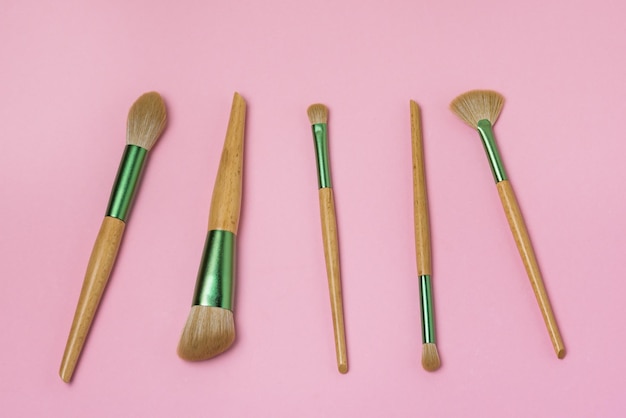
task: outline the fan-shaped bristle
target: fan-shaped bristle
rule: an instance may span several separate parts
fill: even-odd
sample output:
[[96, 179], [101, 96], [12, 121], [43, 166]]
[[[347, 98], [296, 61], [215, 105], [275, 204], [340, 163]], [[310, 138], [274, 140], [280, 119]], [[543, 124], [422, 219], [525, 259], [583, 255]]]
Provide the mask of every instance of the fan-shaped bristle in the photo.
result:
[[195, 305], [192, 308], [181, 337], [178, 347], [178, 355], [183, 359], [191, 361], [197, 361], [209, 359], [227, 350], [232, 344], [235, 338], [235, 332], [234, 317], [232, 311], [221, 308]]
[[166, 110], [164, 102], [160, 95], [155, 92], [150, 92], [144, 94], [137, 99], [129, 111], [127, 122], [127, 144], [134, 145], [150, 150], [155, 144], [165, 127], [166, 123]]
[[325, 105], [321, 104], [313, 104], [307, 109], [307, 113], [311, 124], [327, 123], [328, 115], [328, 109]]
[[477, 127], [479, 121], [485, 119], [490, 121], [492, 125], [495, 123], [502, 109], [504, 102], [504, 97], [495, 91], [487, 90], [474, 90], [465, 93], [459, 96], [452, 101], [450, 105], [451, 110], [460, 118], [473, 128]]
[[422, 365], [425, 370], [430, 371], [434, 371], [440, 368], [440, 364], [441, 365], [437, 347], [434, 343], [427, 343], [423, 345], [422, 360]]

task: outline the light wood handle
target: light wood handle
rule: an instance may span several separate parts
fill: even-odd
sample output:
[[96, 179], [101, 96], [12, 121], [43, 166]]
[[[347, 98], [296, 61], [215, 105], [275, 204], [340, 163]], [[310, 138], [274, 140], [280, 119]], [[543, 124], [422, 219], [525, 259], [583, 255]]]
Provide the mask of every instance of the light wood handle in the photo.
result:
[[225, 230], [237, 234], [240, 214], [242, 194], [243, 164], [243, 153], [246, 107], [246, 102], [239, 94], [235, 92], [232, 104], [229, 122], [223, 148], [219, 167], [213, 191], [211, 203], [208, 227], [209, 230]]
[[332, 188], [320, 188], [319, 193], [320, 207], [323, 241], [327, 272], [335, 342], [338, 369], [342, 373], [348, 372], [348, 365], [344, 321], [340, 269], [339, 253], [336, 218], [333, 194]]
[[66, 345], [59, 373], [62, 380], [66, 382], [70, 381], [74, 371], [105, 288], [107, 283], [117, 255], [125, 227], [125, 223], [117, 218], [105, 217], [99, 232], [91, 254], [69, 336]]
[[565, 347], [556, 321], [552, 309], [543, 281], [535, 255], [520, 209], [512, 187], [508, 179], [497, 183], [498, 192], [505, 211], [508, 222], [534, 292], [555, 351], [559, 359], [565, 356]]
[[418, 275], [432, 275], [431, 258], [431, 248], [428, 205], [425, 176], [425, 172], [420, 109], [416, 102], [410, 100], [412, 147], [413, 172], [414, 210], [415, 242], [416, 255]]

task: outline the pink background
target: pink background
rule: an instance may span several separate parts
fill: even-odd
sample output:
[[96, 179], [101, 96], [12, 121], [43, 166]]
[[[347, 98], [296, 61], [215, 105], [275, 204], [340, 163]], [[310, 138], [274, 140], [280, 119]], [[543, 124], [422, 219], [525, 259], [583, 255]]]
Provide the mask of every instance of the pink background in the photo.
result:
[[[618, 1], [333, 1], [55, 1], [4, 0], [0, 6], [0, 185], [2, 195], [0, 259], [0, 416], [110, 417], [114, 416], [335, 417], [489, 416], [494, 417], [614, 417], [626, 415], [625, 333], [626, 302], [624, 156], [626, 5]], [[192, 364], [180, 360], [174, 352], [188, 312], [205, 233], [209, 204], [234, 90], [248, 100], [244, 204], [240, 228], [238, 286], [236, 302], [237, 342], [227, 353], [210, 361]], [[72, 384], [61, 383], [57, 373], [86, 266], [124, 145], [126, 114], [134, 99], [147, 90], [159, 90], [168, 104], [169, 126], [151, 156], [117, 264]], [[497, 89], [508, 99], [495, 132], [524, 212], [569, 355], [557, 361], [503, 214], [478, 135], [447, 110], [451, 99], [474, 87]], [[314, 154], [306, 107], [320, 100], [330, 107], [331, 158], [338, 214], [350, 372], [343, 377], [336, 371], [328, 294], [321, 243]], [[414, 254], [409, 98], [422, 105], [433, 236], [435, 301], [442, 368], [432, 375], [422, 370], [418, 291]]]

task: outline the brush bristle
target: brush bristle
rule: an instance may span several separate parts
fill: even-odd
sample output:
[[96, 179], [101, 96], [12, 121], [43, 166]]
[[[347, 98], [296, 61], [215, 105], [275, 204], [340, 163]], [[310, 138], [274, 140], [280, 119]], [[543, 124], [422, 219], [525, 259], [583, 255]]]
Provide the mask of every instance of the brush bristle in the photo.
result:
[[235, 338], [235, 329], [233, 313], [230, 310], [221, 308], [196, 305], [192, 307], [180, 340], [177, 351], [179, 356], [183, 359], [191, 361], [199, 361], [209, 359], [227, 350], [232, 344]]
[[150, 150], [155, 144], [165, 127], [166, 123], [166, 110], [164, 102], [160, 95], [155, 92], [150, 92], [142, 95], [136, 100], [129, 111], [127, 122], [127, 144], [134, 145]]
[[425, 370], [430, 371], [434, 371], [440, 368], [441, 364], [436, 344], [431, 343], [423, 344], [422, 361], [422, 365]]
[[460, 118], [469, 125], [476, 129], [479, 121], [485, 119], [490, 121], [492, 125], [495, 123], [502, 109], [504, 102], [504, 97], [500, 94], [494, 91], [488, 90], [474, 90], [465, 93], [459, 96], [452, 101], [449, 108]]
[[311, 124], [327, 123], [328, 117], [328, 109], [325, 105], [321, 104], [314, 104], [308, 107], [307, 112]]

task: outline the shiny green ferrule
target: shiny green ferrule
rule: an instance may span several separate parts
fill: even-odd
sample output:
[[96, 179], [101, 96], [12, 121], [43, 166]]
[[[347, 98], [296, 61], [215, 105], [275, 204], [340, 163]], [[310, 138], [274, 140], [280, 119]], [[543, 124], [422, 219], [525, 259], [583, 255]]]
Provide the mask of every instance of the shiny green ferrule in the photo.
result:
[[494, 178], [497, 183], [507, 179], [507, 177], [501, 157], [496, 144], [491, 122], [487, 119], [483, 119], [478, 122], [477, 128], [480, 135], [489, 160]]
[[419, 278], [420, 282], [421, 314], [422, 336], [422, 340], [424, 344], [431, 343], [436, 344], [434, 314], [431, 280], [430, 275], [420, 275]]
[[148, 151], [141, 147], [133, 145], [126, 145], [112, 190], [105, 216], [114, 217], [126, 222], [131, 207], [134, 199], [145, 163]]
[[316, 158], [318, 173], [318, 182], [319, 188], [328, 188], [332, 187], [330, 171], [328, 145], [327, 124], [325, 123], [312, 124], [312, 128], [315, 144]]
[[198, 273], [192, 305], [197, 305], [224, 308], [232, 311], [234, 295], [235, 261], [235, 246], [236, 236], [232, 232], [221, 230], [210, 230], [207, 235], [201, 263]]

